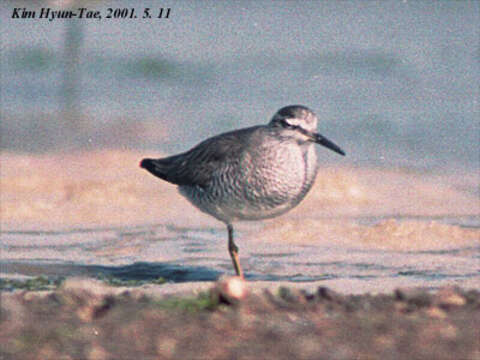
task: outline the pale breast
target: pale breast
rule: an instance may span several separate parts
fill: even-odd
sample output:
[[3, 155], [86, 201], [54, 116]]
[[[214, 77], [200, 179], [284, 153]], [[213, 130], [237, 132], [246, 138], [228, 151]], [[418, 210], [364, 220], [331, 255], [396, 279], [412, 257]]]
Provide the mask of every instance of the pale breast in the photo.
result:
[[286, 142], [276, 138], [263, 137], [261, 141], [250, 147], [236, 159], [218, 169], [213, 176], [212, 181], [207, 188], [199, 188], [181, 187], [180, 190], [195, 206], [220, 220], [228, 223], [237, 220], [253, 220], [274, 217], [286, 212], [297, 205], [303, 198], [311, 187], [315, 178], [317, 166], [314, 144], [301, 146], [292, 141]]

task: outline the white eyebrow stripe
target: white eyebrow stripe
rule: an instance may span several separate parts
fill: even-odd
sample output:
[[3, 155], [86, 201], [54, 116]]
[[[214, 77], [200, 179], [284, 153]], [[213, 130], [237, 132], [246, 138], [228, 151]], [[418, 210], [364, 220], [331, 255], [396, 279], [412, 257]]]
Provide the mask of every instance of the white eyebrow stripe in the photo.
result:
[[299, 126], [300, 122], [300, 120], [296, 118], [286, 118], [285, 120], [289, 125], [294, 126]]

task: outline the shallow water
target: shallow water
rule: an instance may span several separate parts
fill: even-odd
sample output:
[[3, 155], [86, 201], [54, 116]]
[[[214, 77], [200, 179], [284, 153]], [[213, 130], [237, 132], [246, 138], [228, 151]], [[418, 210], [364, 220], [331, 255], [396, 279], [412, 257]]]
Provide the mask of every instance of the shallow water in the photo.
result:
[[[78, 146], [83, 149], [121, 146], [172, 153], [186, 150], [208, 136], [238, 128], [267, 122], [281, 106], [298, 103], [308, 105], [320, 115], [319, 131], [340, 145], [349, 155], [341, 162], [358, 165], [407, 166], [423, 169], [440, 168], [446, 165], [479, 169], [478, 81], [479, 77], [478, 36], [479, 2], [389, 2], [381, 6], [365, 6], [363, 1], [338, 2], [274, 3], [263, 1], [246, 4], [239, 2], [216, 2], [206, 6], [193, 1], [174, 4], [175, 18], [161, 23], [135, 22], [126, 20], [73, 22], [63, 21], [20, 21], [5, 15], [2, 30], [5, 34], [0, 57], [2, 62], [0, 95], [2, 99], [2, 149], [25, 151], [51, 151], [63, 146]], [[65, 122], [64, 75], [64, 33], [74, 23], [82, 41], [77, 65], [78, 87], [72, 104], [75, 123]], [[0, 13], [11, 14], [14, 2], [0, 2]], [[117, 0], [110, 6], [131, 8], [134, 4], [129, 0]], [[321, 157], [330, 164], [339, 161], [336, 155], [325, 152]], [[105, 12], [108, 2], [98, 2], [90, 5]], [[223, 15], [215, 19], [215, 28], [211, 26], [212, 11]]]
[[[34, 276], [45, 275], [51, 277], [82, 276], [93, 277], [111, 277], [126, 280], [143, 280], [163, 278], [170, 282], [213, 281], [223, 274], [233, 274], [233, 269], [227, 250], [226, 231], [212, 228], [178, 228], [171, 226], [160, 225], [109, 229], [39, 232], [11, 231], [2, 233], [1, 251], [2, 255], [0, 276]], [[387, 282], [391, 286], [421, 286], [435, 288], [449, 284], [476, 287], [480, 287], [480, 245], [475, 242], [465, 245], [417, 250], [396, 250], [381, 249], [371, 245], [320, 242], [305, 244], [291, 244], [284, 242], [258, 242], [251, 233], [248, 237], [241, 231], [237, 236], [241, 262], [249, 281], [282, 281], [301, 282], [324, 281], [329, 283], [350, 282], [350, 291], [355, 292], [377, 289]]]

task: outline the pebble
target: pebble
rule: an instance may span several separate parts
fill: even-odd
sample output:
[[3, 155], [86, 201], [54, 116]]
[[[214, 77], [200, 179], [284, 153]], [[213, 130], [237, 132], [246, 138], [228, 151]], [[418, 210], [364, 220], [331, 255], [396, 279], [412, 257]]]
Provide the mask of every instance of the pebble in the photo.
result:
[[395, 290], [395, 295], [396, 299], [400, 301], [404, 301], [417, 306], [418, 307], [422, 307], [431, 305], [432, 301], [431, 296], [426, 289], [420, 288], [399, 288]]
[[445, 319], [447, 316], [446, 312], [438, 307], [436, 306], [432, 306], [434, 307], [429, 307], [425, 312], [429, 317], [439, 319]]
[[218, 296], [220, 302], [223, 302], [229, 304], [238, 304], [242, 300], [246, 298], [248, 294], [248, 290], [246, 281], [242, 278], [238, 276], [224, 276], [219, 279], [215, 284], [213, 289], [211, 291], [212, 296]]
[[434, 299], [435, 303], [439, 306], [443, 308], [458, 307], [462, 306], [466, 304], [466, 300], [463, 296], [459, 294], [457, 289], [452, 287], [447, 287], [439, 290], [436, 294]]

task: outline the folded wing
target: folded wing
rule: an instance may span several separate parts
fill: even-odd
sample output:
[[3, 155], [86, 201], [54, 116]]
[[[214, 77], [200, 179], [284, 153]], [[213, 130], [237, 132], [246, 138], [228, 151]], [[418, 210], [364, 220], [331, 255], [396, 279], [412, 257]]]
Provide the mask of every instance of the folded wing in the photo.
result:
[[204, 187], [210, 182], [215, 175], [222, 171], [225, 167], [238, 165], [250, 134], [255, 128], [248, 128], [232, 133], [226, 133], [207, 139], [190, 150], [184, 153], [164, 158], [156, 159], [145, 158], [141, 161], [140, 166], [148, 171], [152, 174], [164, 180], [177, 185], [198, 186]]

